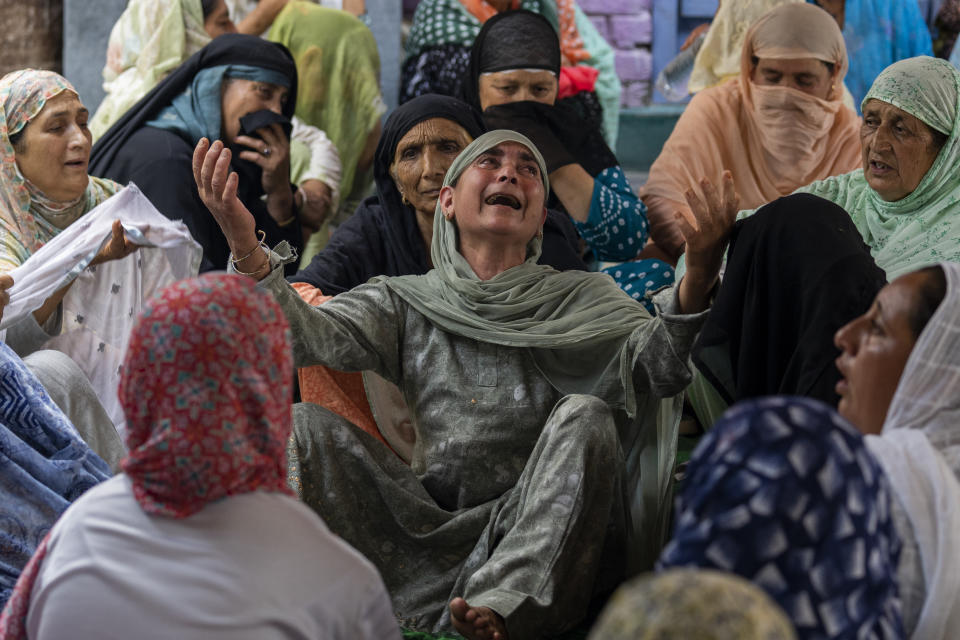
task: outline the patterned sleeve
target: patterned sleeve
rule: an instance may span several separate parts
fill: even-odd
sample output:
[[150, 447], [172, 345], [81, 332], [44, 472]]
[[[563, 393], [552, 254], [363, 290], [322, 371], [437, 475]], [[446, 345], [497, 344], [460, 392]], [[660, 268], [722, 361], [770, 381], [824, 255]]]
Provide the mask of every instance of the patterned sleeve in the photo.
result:
[[648, 234], [648, 224], [645, 205], [634, 192], [622, 170], [618, 165], [606, 169], [594, 178], [594, 188], [587, 222], [574, 221], [581, 236], [601, 261], [623, 261], [635, 258], [647, 242]]

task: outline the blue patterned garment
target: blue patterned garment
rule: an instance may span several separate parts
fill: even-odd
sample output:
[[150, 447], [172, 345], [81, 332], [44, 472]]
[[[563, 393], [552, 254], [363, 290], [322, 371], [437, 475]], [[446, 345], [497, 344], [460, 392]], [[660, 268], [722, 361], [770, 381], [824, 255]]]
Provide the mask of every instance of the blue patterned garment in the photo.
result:
[[[917, 2], [904, 0], [846, 0], [844, 10], [844, 26], [842, 31], [850, 64], [844, 83], [852, 94], [858, 113], [860, 112], [861, 102], [876, 78], [885, 68], [897, 61], [921, 55], [933, 56], [932, 41], [929, 30]], [[819, 4], [816, 0], [806, 0], [810, 3]]]
[[0, 520], [0, 608], [5, 604], [21, 571], [41, 541], [63, 511], [86, 490], [111, 476], [109, 466], [87, 446], [65, 416], [52, 401], [37, 379], [7, 345], [0, 343], [0, 502], [2, 509]]
[[862, 436], [832, 409], [816, 401], [793, 397], [773, 397], [738, 404], [729, 410], [703, 439], [691, 458], [684, 492], [678, 501], [674, 537], [664, 550], [657, 568], [685, 566], [721, 569], [747, 578], [768, 592], [790, 616], [801, 640], [842, 639], [902, 639], [904, 635], [895, 575], [901, 546], [890, 515], [891, 492], [879, 465], [865, 447]]
[[[580, 235], [600, 261], [631, 261], [642, 250], [648, 239], [649, 227], [644, 203], [636, 195], [619, 165], [604, 170], [594, 178], [595, 185], [587, 222], [573, 221]], [[653, 312], [652, 294], [674, 282], [673, 268], [667, 263], [657, 260], [642, 260], [625, 263], [602, 270], [614, 279], [621, 288]]]

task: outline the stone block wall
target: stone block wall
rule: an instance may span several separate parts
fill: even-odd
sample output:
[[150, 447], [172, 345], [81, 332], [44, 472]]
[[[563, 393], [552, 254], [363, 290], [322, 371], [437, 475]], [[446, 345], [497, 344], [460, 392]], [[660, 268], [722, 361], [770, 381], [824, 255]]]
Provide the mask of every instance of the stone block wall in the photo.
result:
[[578, 0], [579, 6], [589, 17], [600, 33], [615, 49], [616, 69], [623, 86], [621, 103], [625, 107], [643, 106], [649, 102], [653, 77], [653, 60], [651, 50], [653, 33], [652, 0]]
[[59, 72], [61, 69], [63, 0], [0, 0], [0, 14], [4, 28], [0, 34], [0, 76], [10, 71], [29, 67], [54, 70]]

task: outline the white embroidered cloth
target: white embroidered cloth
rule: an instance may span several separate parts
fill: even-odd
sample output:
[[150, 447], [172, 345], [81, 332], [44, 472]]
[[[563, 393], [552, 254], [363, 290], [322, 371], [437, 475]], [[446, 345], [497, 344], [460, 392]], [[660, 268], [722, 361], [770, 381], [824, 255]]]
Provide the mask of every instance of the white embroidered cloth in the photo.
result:
[[[72, 357], [88, 376], [102, 403], [121, 435], [125, 437], [125, 419], [117, 398], [119, 375], [130, 331], [146, 299], [171, 282], [197, 275], [202, 251], [182, 222], [169, 220], [154, 207], [135, 185], [131, 184], [72, 224], [42, 247], [10, 274], [14, 281], [0, 327], [2, 331], [38, 308], [55, 292], [71, 282], [75, 282], [62, 302], [63, 320], [60, 334], [50, 339], [43, 347], [61, 351]], [[126, 258], [91, 267], [89, 263], [110, 238], [113, 220], [121, 220], [128, 238], [142, 247]]]

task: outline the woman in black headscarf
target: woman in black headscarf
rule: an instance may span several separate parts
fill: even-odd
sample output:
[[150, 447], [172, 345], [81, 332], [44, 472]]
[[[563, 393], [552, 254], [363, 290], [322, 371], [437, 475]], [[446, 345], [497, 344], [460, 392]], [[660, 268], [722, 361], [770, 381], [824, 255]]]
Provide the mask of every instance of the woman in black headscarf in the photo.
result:
[[134, 182], [160, 211], [172, 219], [182, 219], [204, 251], [201, 271], [226, 268], [230, 252], [226, 240], [199, 197], [192, 175], [193, 148], [201, 138], [222, 139], [232, 150], [231, 168], [239, 174], [239, 196], [256, 219], [257, 229], [264, 231], [268, 245], [285, 240], [299, 251], [303, 244], [289, 176], [289, 143], [290, 121], [296, 101], [297, 73], [292, 57], [284, 46], [251, 36], [229, 34], [219, 37], [192, 56], [136, 104], [100, 138], [91, 153], [90, 172], [124, 183]]
[[815, 398], [835, 408], [840, 400], [835, 388], [842, 376], [834, 364], [841, 351], [834, 343], [834, 336], [841, 327], [867, 311], [886, 279], [847, 213], [835, 203], [810, 194], [791, 194], [764, 206], [756, 214], [734, 225], [723, 280], [693, 352], [693, 361], [716, 395], [696, 381], [689, 397], [704, 426], [712, 425], [726, 407], [739, 401], [771, 395], [789, 395]]
[[[467, 81], [464, 85], [464, 100], [482, 111], [487, 126], [492, 129], [512, 129], [524, 134], [534, 142], [546, 160], [552, 191], [551, 206], [561, 206], [572, 218], [580, 234], [600, 261], [633, 261], [646, 243], [648, 235], [646, 207], [633, 191], [615, 156], [606, 144], [600, 131], [579, 109], [576, 100], [556, 101], [561, 60], [559, 40], [550, 23], [540, 15], [522, 10], [499, 13], [485, 23], [473, 45]], [[650, 294], [673, 283], [673, 268], [660, 260], [642, 260], [606, 269], [626, 292], [636, 299], [649, 303]]]
[[[304, 282], [318, 288], [326, 295], [340, 294], [379, 275], [393, 276], [425, 274], [431, 267], [429, 259], [435, 207], [443, 177], [453, 160], [467, 144], [486, 130], [478, 112], [458, 99], [437, 95], [425, 95], [413, 99], [393, 111], [386, 123], [376, 151], [374, 166], [377, 195], [367, 198], [350, 218], [335, 231], [325, 249], [316, 255], [308, 266], [291, 278], [290, 282]], [[586, 269], [577, 252], [579, 239], [574, 228], [565, 215], [550, 210], [544, 228], [543, 252], [539, 261], [560, 270]]]

